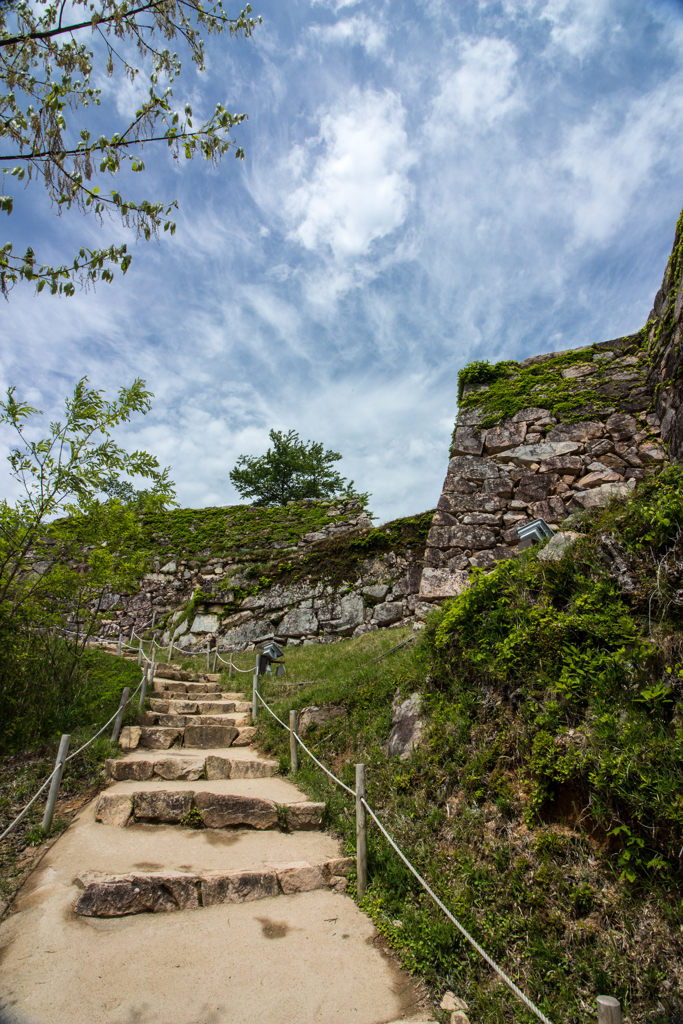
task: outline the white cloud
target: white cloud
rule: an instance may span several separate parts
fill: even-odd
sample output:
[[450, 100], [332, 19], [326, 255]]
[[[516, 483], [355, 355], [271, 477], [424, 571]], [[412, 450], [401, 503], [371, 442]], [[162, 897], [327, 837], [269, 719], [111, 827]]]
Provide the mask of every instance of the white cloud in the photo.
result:
[[519, 108], [520, 96], [515, 90], [515, 68], [517, 60], [517, 49], [506, 39], [485, 37], [476, 41], [468, 40], [460, 49], [461, 65], [456, 71], [442, 74], [440, 92], [435, 101], [431, 121], [431, 133], [435, 138], [451, 136], [454, 122], [474, 130], [490, 128], [507, 114]]
[[[366, 255], [374, 241], [388, 235], [401, 225], [406, 217], [412, 189], [407, 173], [415, 158], [408, 145], [408, 138], [404, 125], [405, 113], [399, 97], [390, 90], [380, 93], [353, 89], [343, 108], [321, 114], [318, 141], [323, 151], [312, 159], [312, 168], [286, 201], [286, 212], [291, 223], [290, 237], [309, 250], [329, 247], [337, 260]], [[299, 147], [293, 155], [294, 161], [300, 165], [304, 150]]]
[[555, 45], [564, 49], [576, 58], [583, 58], [596, 48], [602, 38], [604, 26], [613, 5], [611, 0], [549, 0], [542, 12], [542, 17], [551, 23], [551, 40]]
[[384, 50], [386, 43], [386, 32], [383, 26], [375, 19], [371, 19], [364, 15], [337, 21], [330, 25], [316, 25], [311, 28], [311, 34], [324, 43], [330, 45], [360, 45], [370, 55], [375, 55]]

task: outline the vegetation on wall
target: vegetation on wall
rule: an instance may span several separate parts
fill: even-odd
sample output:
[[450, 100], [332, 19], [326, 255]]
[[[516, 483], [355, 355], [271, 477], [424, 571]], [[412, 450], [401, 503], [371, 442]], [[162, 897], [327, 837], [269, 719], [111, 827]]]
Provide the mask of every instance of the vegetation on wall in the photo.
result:
[[[683, 954], [681, 886], [683, 717], [683, 470], [675, 467], [640, 485], [633, 499], [573, 518], [571, 526], [583, 536], [558, 562], [541, 562], [535, 549], [475, 577], [471, 588], [433, 615], [420, 641], [373, 665], [369, 636], [365, 663], [351, 662], [354, 642], [327, 650], [314, 684], [269, 691], [282, 720], [291, 706], [343, 704], [348, 716], [307, 732], [313, 751], [352, 786], [356, 761], [367, 764], [369, 800], [411, 859], [462, 922], [553, 1021], [593, 1022], [597, 993], [617, 995], [632, 1024], [674, 1021], [682, 1009], [677, 971]], [[406, 966], [424, 975], [439, 996], [447, 987], [468, 1001], [470, 1019], [501, 1023], [532, 1019], [425, 897], [378, 834], [370, 829], [370, 885], [362, 904]], [[385, 756], [394, 698], [421, 693], [426, 738], [405, 763]], [[354, 849], [351, 804], [303, 756], [300, 780], [314, 797], [327, 799], [329, 821]], [[287, 737], [268, 716], [258, 726], [264, 741], [287, 764]], [[311, 653], [293, 651], [287, 662], [294, 681], [296, 659]]]

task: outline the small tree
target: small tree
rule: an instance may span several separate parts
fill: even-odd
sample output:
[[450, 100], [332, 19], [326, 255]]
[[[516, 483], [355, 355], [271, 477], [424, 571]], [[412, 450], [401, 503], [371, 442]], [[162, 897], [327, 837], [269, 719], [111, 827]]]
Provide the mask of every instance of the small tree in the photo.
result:
[[260, 506], [271, 506], [282, 505], [291, 500], [330, 498], [337, 495], [347, 498], [356, 497], [364, 506], [369, 498], [369, 493], [356, 493], [353, 481], [347, 481], [333, 468], [333, 464], [343, 458], [340, 454], [329, 449], [325, 451], [322, 443], [300, 440], [298, 433], [293, 430], [286, 432], [271, 430], [269, 434], [273, 447], [261, 456], [240, 456], [235, 467], [228, 476], [242, 498], [254, 499], [254, 504]]

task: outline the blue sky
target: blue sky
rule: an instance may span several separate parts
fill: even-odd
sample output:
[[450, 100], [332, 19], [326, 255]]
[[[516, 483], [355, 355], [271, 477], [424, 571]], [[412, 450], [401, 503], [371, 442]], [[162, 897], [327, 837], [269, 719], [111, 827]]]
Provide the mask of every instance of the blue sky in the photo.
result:
[[[180, 200], [176, 237], [132, 246], [134, 259], [126, 278], [62, 301], [18, 287], [0, 308], [3, 381], [52, 416], [82, 373], [108, 392], [139, 374], [156, 394], [153, 411], [122, 434], [129, 446], [145, 447], [171, 466], [183, 506], [223, 505], [239, 500], [227, 477], [239, 454], [265, 451], [269, 428], [294, 429], [343, 453], [341, 472], [372, 493], [371, 507], [381, 521], [434, 507], [446, 469], [448, 442], [457, 408], [457, 371], [472, 359], [516, 358], [617, 337], [642, 327], [661, 281], [683, 195], [683, 3], [666, 0], [421, 0], [381, 2], [269, 0], [253, 7], [264, 19], [251, 41], [210, 40], [207, 73], [199, 76], [188, 61], [174, 87], [174, 102], [207, 117], [217, 101], [250, 117], [234, 134], [247, 153], [243, 165], [228, 156], [216, 170], [147, 148], [145, 173], [129, 184], [142, 197]], [[69, 259], [80, 244], [103, 245], [126, 238], [120, 226], [71, 213], [57, 218], [36, 184], [15, 192], [15, 211], [1, 226], [17, 250], [30, 243], [43, 260]], [[104, 79], [103, 123], [119, 126], [135, 109], [139, 88]]]

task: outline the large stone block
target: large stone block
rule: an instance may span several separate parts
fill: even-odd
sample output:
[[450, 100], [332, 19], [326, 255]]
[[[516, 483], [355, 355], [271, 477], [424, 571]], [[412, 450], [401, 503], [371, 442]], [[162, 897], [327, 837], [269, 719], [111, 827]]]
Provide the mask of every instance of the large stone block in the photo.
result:
[[481, 456], [484, 445], [484, 435], [482, 431], [467, 427], [458, 426], [456, 430], [454, 439], [451, 450], [451, 456], [466, 455]]
[[140, 742], [141, 734], [141, 726], [124, 726], [121, 730], [118, 742], [122, 750], [127, 751], [136, 749]]
[[422, 702], [419, 694], [414, 693], [407, 700], [394, 702], [392, 712], [392, 725], [387, 747], [388, 756], [399, 756], [399, 760], [406, 760], [422, 740], [424, 723], [422, 716]]
[[196, 712], [198, 708], [198, 702], [181, 699], [175, 699], [171, 696], [168, 700], [167, 705], [167, 714], [174, 714], [183, 715], [192, 714]]
[[218, 794], [207, 792], [195, 793], [195, 804], [199, 811], [206, 827], [217, 828], [248, 826], [260, 830], [274, 828], [278, 822], [277, 810], [273, 801], [259, 798], [228, 794]]
[[569, 530], [555, 534], [548, 543], [538, 554], [538, 558], [542, 561], [548, 562], [560, 560], [568, 549], [581, 537], [581, 534]]
[[546, 437], [546, 441], [551, 442], [580, 441], [587, 441], [604, 437], [605, 428], [602, 422], [586, 420], [571, 423], [559, 423], [552, 427]]
[[527, 407], [514, 414], [511, 419], [511, 423], [522, 423], [520, 422], [532, 423], [538, 420], [545, 419], [550, 417], [550, 410], [537, 407]]
[[364, 622], [365, 605], [362, 596], [356, 593], [350, 593], [342, 597], [341, 602], [341, 614], [339, 619], [332, 620], [330, 624], [334, 631], [340, 635], [350, 635], [357, 626]]
[[293, 803], [287, 806], [287, 827], [291, 831], [315, 830], [322, 827], [322, 822], [325, 811], [325, 804], [320, 802], [310, 802]]
[[373, 621], [377, 623], [380, 627], [389, 625], [403, 618], [403, 611], [402, 602], [389, 602], [376, 605], [373, 612]]
[[240, 759], [232, 760], [230, 779], [244, 779], [269, 778], [276, 775], [279, 767], [278, 762], [258, 759]]
[[256, 728], [251, 726], [237, 728], [238, 736], [233, 740], [232, 747], [240, 747], [249, 746], [255, 737], [256, 732]]
[[452, 547], [477, 550], [493, 547], [496, 541], [495, 534], [489, 529], [484, 526], [471, 526], [462, 525], [453, 527], [432, 527], [428, 536], [428, 545], [443, 548], [448, 548]]
[[328, 882], [321, 867], [304, 861], [300, 861], [284, 864], [273, 864], [272, 867], [276, 870], [279, 883], [284, 894], [289, 894], [313, 891], [328, 887]]
[[507, 426], [500, 426], [487, 430], [485, 436], [485, 445], [487, 453], [498, 453], [520, 445], [522, 444], [526, 435], [527, 429], [525, 422], [520, 422]]
[[554, 496], [547, 500], [537, 502], [530, 504], [528, 510], [532, 518], [542, 518], [548, 523], [557, 523], [563, 520], [567, 514], [566, 506], [560, 497]]
[[477, 494], [443, 493], [440, 498], [437, 507], [442, 510], [454, 514], [461, 512], [473, 512], [477, 511], [488, 512], [494, 512], [507, 508], [507, 502], [501, 497], [491, 493]]
[[260, 871], [247, 871], [227, 873], [209, 872], [204, 873], [201, 879], [202, 902], [205, 907], [227, 903], [242, 903], [280, 895], [276, 870], [262, 870]]
[[141, 731], [140, 744], [141, 747], [151, 749], [167, 749], [182, 736], [182, 731], [176, 728], [162, 727], [142, 727]]
[[579, 474], [583, 467], [583, 459], [579, 456], [568, 455], [548, 459], [542, 462], [540, 466], [539, 474], [554, 474], [575, 476]]
[[622, 498], [630, 496], [635, 485], [635, 480], [622, 483], [617, 483], [605, 484], [587, 491], [574, 493], [574, 501], [583, 508], [587, 508], [600, 507], [606, 505], [612, 497]]
[[191, 629], [191, 633], [212, 633], [216, 632], [219, 626], [219, 617], [215, 614], [200, 614], [195, 617]]
[[203, 757], [172, 756], [165, 758], [156, 758], [154, 762], [154, 774], [166, 780], [184, 780], [193, 781], [202, 777], [204, 773], [205, 761]]
[[494, 463], [480, 458], [464, 456], [457, 456], [450, 459], [448, 470], [449, 475], [459, 476], [467, 480], [478, 481], [498, 476], [499, 473], [498, 468]]
[[631, 439], [638, 431], [638, 424], [635, 418], [629, 414], [619, 413], [615, 413], [609, 417], [606, 423], [606, 428], [613, 440], [618, 441]]
[[131, 817], [133, 808], [131, 796], [124, 794], [101, 793], [98, 799], [95, 815], [96, 820], [106, 825], [112, 825], [120, 827], [127, 825]]
[[331, 721], [339, 719], [347, 716], [347, 710], [337, 705], [324, 705], [322, 706], [313, 706], [305, 708], [300, 712], [298, 733], [303, 738], [311, 725], [321, 726]]
[[579, 447], [578, 443], [571, 441], [547, 441], [532, 445], [522, 446], [507, 454], [512, 462], [520, 466], [529, 466], [535, 463], [541, 463], [552, 458], [571, 454], [577, 451]]
[[318, 620], [315, 612], [311, 609], [291, 609], [284, 617], [278, 626], [278, 633], [283, 636], [288, 637], [298, 637], [317, 632], [318, 628]]
[[535, 474], [529, 473], [523, 473], [515, 491], [515, 499], [528, 503], [544, 500], [547, 497], [548, 493], [559, 481], [559, 475], [551, 473], [539, 473]]
[[230, 747], [238, 735], [238, 730], [233, 726], [196, 726], [190, 725], [185, 728], [184, 737], [184, 747], [203, 748], [213, 748]]
[[433, 601], [457, 596], [469, 586], [470, 579], [468, 571], [452, 570], [448, 568], [424, 568], [422, 574], [419, 596], [424, 601]]
[[169, 823], [176, 824], [187, 815], [192, 805], [193, 793], [185, 791], [155, 791], [136, 792], [133, 796], [133, 809], [136, 820], [155, 823]]
[[144, 781], [151, 778], [153, 774], [153, 760], [129, 760], [107, 759], [105, 762], [105, 775], [115, 781]]
[[74, 908], [76, 914], [82, 916], [107, 918], [147, 912], [162, 913], [198, 908], [197, 876], [169, 872], [143, 875], [134, 874], [115, 877], [90, 883], [80, 895]]

